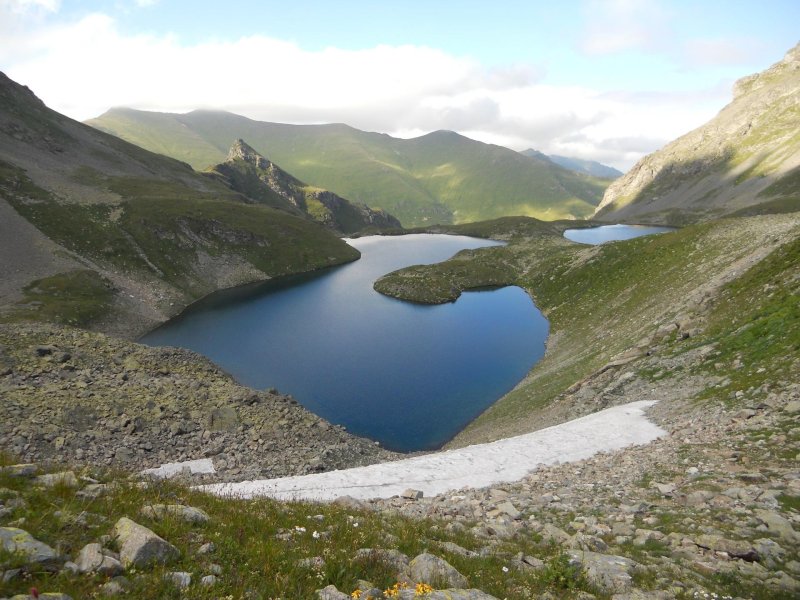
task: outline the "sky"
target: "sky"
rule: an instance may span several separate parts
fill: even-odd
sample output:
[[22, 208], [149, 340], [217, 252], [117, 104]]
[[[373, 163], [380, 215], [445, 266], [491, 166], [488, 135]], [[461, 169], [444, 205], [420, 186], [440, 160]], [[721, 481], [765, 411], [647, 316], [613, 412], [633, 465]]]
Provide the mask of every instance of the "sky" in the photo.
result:
[[81, 121], [118, 106], [175, 113], [204, 108], [227, 110], [260, 120], [294, 123], [343, 122], [361, 129], [408, 138], [445, 128], [488, 143], [597, 160], [626, 171], [637, 159], [709, 120], [730, 100], [734, 80], [769, 67], [800, 41], [800, 3], [795, 0], [454, 0], [308, 0], [203, 2], [178, 0], [0, 0], [0, 71], [32, 89], [49, 107]]

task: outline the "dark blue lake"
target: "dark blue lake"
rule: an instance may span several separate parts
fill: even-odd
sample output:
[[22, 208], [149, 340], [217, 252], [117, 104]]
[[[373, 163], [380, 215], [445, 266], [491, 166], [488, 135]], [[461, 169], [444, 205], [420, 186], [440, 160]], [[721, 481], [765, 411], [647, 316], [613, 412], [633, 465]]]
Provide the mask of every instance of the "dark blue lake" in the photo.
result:
[[657, 233], [662, 233], [675, 230], [671, 227], [649, 226], [616, 224], [612, 225], [578, 229], [568, 229], [564, 231], [564, 237], [572, 241], [587, 244], [596, 245], [611, 241], [620, 241]]
[[458, 236], [436, 235], [409, 235], [394, 237], [371, 236], [348, 241], [362, 252], [361, 260], [316, 275], [217, 293], [190, 307], [182, 315], [142, 338], [143, 344], [181, 346], [206, 355], [244, 384], [259, 389], [274, 387], [293, 396], [308, 409], [351, 432], [379, 441], [386, 448], [402, 451], [437, 449], [521, 380], [542, 355], [549, 325], [525, 292], [517, 287], [463, 293], [456, 303], [429, 306], [403, 302], [380, 295], [371, 288], [375, 278], [404, 266], [443, 261], [462, 249], [497, 245], [490, 241]]

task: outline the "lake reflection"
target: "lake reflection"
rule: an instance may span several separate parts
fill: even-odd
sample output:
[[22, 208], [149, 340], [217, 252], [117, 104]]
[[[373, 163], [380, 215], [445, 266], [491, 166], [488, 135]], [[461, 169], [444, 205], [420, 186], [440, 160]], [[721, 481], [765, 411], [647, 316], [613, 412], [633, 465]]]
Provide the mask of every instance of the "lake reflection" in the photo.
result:
[[564, 237], [572, 241], [585, 244], [596, 245], [612, 241], [620, 241], [657, 233], [662, 233], [675, 230], [671, 227], [632, 225], [616, 224], [612, 225], [578, 229], [568, 229], [564, 231]]
[[498, 243], [460, 236], [412, 235], [394, 237], [371, 236], [348, 241], [362, 252], [361, 260], [316, 275], [278, 285], [270, 284], [215, 294], [140, 340], [146, 344], [184, 346], [208, 356], [242, 383], [255, 388], [273, 387], [290, 394], [311, 411], [358, 434], [380, 441], [387, 448], [403, 451], [433, 449], [442, 445], [519, 381], [543, 355], [548, 324], [524, 291], [516, 287], [465, 293], [457, 302], [438, 306], [411, 304], [382, 296], [372, 289], [373, 280], [386, 273], [408, 265], [438, 262], [460, 250], [494, 245]]

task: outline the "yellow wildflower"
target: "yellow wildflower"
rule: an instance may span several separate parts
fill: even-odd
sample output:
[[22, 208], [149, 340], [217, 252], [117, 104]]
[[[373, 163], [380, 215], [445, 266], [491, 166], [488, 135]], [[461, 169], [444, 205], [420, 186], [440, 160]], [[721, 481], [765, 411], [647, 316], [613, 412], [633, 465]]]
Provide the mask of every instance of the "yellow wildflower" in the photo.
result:
[[424, 583], [417, 583], [415, 587], [415, 596], [423, 596], [433, 591], [433, 587], [428, 584]]

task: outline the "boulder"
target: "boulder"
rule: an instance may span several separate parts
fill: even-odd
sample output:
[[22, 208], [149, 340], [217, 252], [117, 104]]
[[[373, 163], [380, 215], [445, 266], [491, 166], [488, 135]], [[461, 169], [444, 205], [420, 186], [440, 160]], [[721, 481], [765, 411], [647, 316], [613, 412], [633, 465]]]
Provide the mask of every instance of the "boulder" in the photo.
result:
[[55, 550], [46, 544], [35, 539], [31, 534], [24, 530], [13, 527], [0, 527], [0, 548], [7, 552], [24, 555], [25, 559], [30, 563], [43, 564], [50, 564], [58, 561], [58, 555]]
[[784, 540], [795, 544], [800, 543], [800, 534], [794, 531], [791, 522], [776, 512], [762, 509], [755, 509], [755, 516], [765, 524], [769, 532], [780, 537]]
[[330, 585], [322, 589], [316, 591], [316, 596], [318, 600], [351, 600], [351, 597], [349, 595], [339, 591], [334, 585]]
[[454, 588], [466, 588], [468, 584], [467, 578], [460, 573], [446, 561], [434, 555], [427, 553], [423, 553], [414, 558], [410, 563], [407, 572], [410, 579], [415, 583], [425, 583], [437, 587], [442, 585]]
[[179, 550], [147, 528], [123, 516], [116, 523], [113, 530], [113, 534], [119, 545], [121, 562], [125, 568], [132, 566], [139, 568], [148, 566], [157, 563], [166, 563], [179, 557]]
[[570, 563], [580, 567], [590, 583], [607, 593], [623, 592], [628, 590], [632, 585], [631, 572], [640, 565], [627, 557], [589, 552], [570, 551], [568, 554], [570, 558]]
[[31, 463], [24, 463], [22, 464], [18, 464], [0, 467], [0, 473], [16, 477], [25, 477], [27, 478], [35, 476], [38, 471], [38, 465]]
[[108, 551], [103, 549], [99, 543], [90, 543], [82, 548], [75, 562], [80, 573], [99, 573], [99, 574], [112, 577], [121, 574], [124, 570], [120, 561], [115, 557], [110, 555]]
[[210, 519], [209, 515], [204, 511], [194, 507], [177, 504], [165, 505], [163, 504], [145, 505], [140, 511], [141, 515], [154, 520], [161, 520], [167, 517], [173, 517], [192, 524], [206, 524]]

